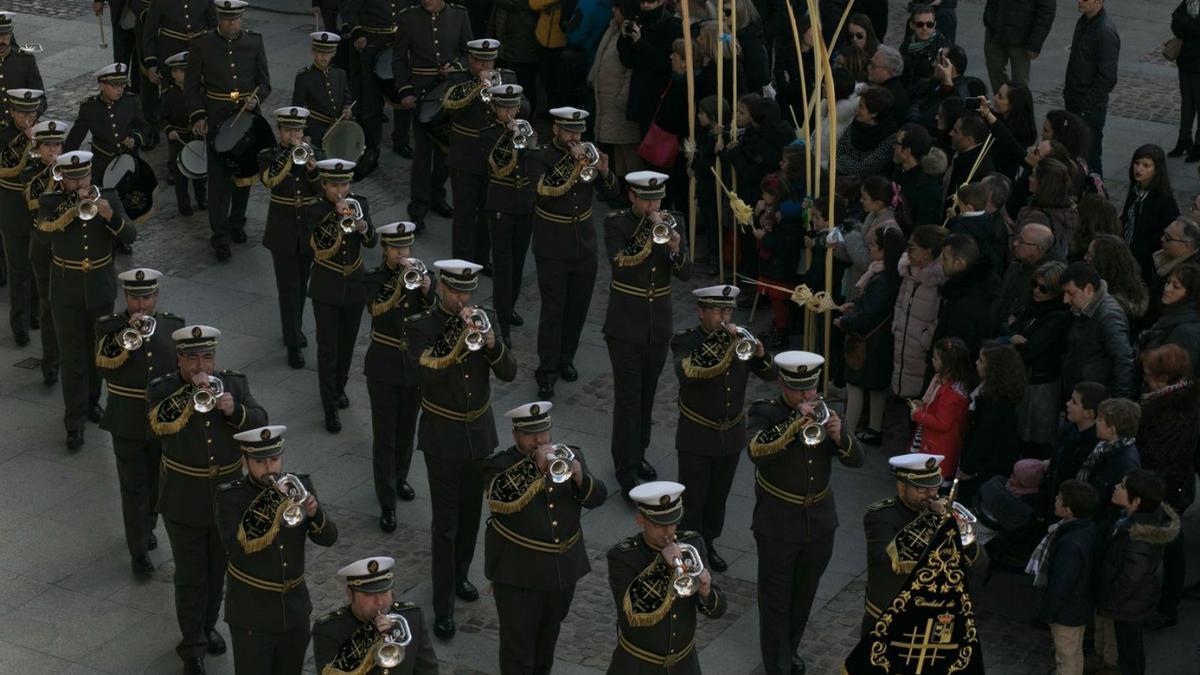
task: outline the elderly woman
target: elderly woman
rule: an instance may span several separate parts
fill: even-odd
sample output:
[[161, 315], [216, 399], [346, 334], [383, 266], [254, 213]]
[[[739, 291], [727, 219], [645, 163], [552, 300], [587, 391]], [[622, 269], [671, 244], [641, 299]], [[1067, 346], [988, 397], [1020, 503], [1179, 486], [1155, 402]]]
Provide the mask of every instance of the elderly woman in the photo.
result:
[[1200, 264], [1188, 263], [1174, 269], [1168, 276], [1161, 292], [1161, 310], [1157, 320], [1139, 335], [1137, 343], [1140, 352], [1144, 353], [1167, 344], [1174, 344], [1184, 349], [1192, 363], [1200, 363], [1200, 268]]
[[892, 376], [892, 392], [901, 398], [918, 398], [924, 393], [929, 358], [940, 305], [940, 287], [947, 280], [938, 257], [948, 232], [938, 225], [921, 225], [914, 229], [898, 265], [900, 287], [893, 315], [892, 331], [894, 342]]
[[1061, 277], [1067, 265], [1059, 261], [1050, 261], [1039, 266], [1032, 276], [1032, 298], [1010, 328], [1014, 332], [1007, 340], [1013, 344], [1024, 361], [1027, 376], [1025, 396], [1017, 412], [1017, 436], [1024, 443], [1049, 446], [1054, 441], [1058, 428], [1058, 414], [1061, 409], [1063, 397], [1060, 378], [1063, 354], [1066, 350], [1067, 335], [1073, 320], [1069, 307], [1063, 303]]
[[895, 120], [891, 113], [892, 95], [883, 87], [871, 86], [860, 94], [859, 106], [854, 120], [838, 142], [838, 174], [865, 178], [872, 175], [886, 175], [892, 166], [893, 143], [897, 129]]

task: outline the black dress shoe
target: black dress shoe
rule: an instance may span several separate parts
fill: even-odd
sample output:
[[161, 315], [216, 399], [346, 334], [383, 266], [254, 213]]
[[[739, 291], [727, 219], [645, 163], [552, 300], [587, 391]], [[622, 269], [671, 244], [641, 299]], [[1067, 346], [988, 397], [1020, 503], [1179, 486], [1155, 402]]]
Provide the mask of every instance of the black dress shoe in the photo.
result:
[[514, 310], [511, 314], [510, 319], [510, 325], [517, 327], [523, 326], [525, 322], [522, 316], [520, 315]]
[[308, 348], [308, 342], [306, 336], [303, 334], [301, 334], [298, 339], [297, 346], [301, 348]]
[[325, 418], [325, 427], [328, 432], [332, 434], [336, 434], [340, 432], [342, 427], [338, 414], [337, 409], [333, 407], [325, 408], [324, 416]]
[[554, 386], [550, 383], [540, 383], [538, 389], [538, 397], [543, 400], [552, 400], [554, 396]]
[[23, 347], [29, 344], [30, 340], [29, 332], [25, 331], [18, 331], [13, 334], [15, 343], [19, 347]]
[[158, 545], [158, 541], [156, 535], [152, 532], [148, 535], [147, 542], [147, 546], [148, 550], [152, 551], [157, 549]]
[[383, 508], [379, 520], [379, 526], [382, 531], [386, 533], [394, 532], [397, 526], [397, 523], [394, 509], [388, 508]]
[[131, 563], [133, 573], [136, 577], [143, 578], [151, 576], [155, 569], [154, 565], [147, 554], [142, 553], [133, 557]]
[[1180, 139], [1171, 151], [1167, 153], [1167, 157], [1174, 158], [1183, 156], [1191, 147], [1191, 143], [1185, 139]]
[[59, 378], [57, 370], [48, 370], [43, 372], [43, 381], [46, 386], [52, 386], [57, 383]]
[[395, 143], [393, 146], [393, 152], [405, 159], [412, 159], [413, 153], [411, 146], [405, 143]]
[[638, 477], [639, 478], [644, 481], [653, 481], [657, 480], [657, 473], [655, 469], [647, 460], [643, 459], [637, 466], [635, 470]]
[[882, 434], [878, 431], [868, 428], [864, 428], [855, 434], [855, 437], [863, 443], [875, 446], [880, 446], [882, 439]]
[[714, 571], [724, 573], [728, 568], [728, 564], [722, 556], [716, 551], [714, 547], [710, 544], [708, 548], [709, 567]]
[[306, 362], [303, 353], [299, 347], [289, 347], [287, 350], [287, 362], [289, 366], [294, 369], [300, 369], [305, 367]]
[[575, 367], [570, 363], [560, 365], [559, 370], [560, 377], [565, 381], [570, 382], [574, 382], [578, 380], [578, 373]]
[[205, 628], [205, 634], [208, 641], [207, 652], [212, 655], [219, 655], [226, 653], [226, 643], [222, 636], [213, 628]]
[[66, 447], [70, 450], [77, 450], [81, 448], [84, 442], [84, 433], [82, 429], [75, 430], [68, 430], [67, 434]]
[[415, 492], [411, 485], [406, 481], [398, 481], [396, 488], [397, 497], [403, 501], [410, 502], [415, 499]]
[[448, 203], [443, 200], [431, 202], [430, 209], [439, 215], [445, 218], [451, 218], [453, 215], [453, 208]]
[[40, 330], [40, 317], [39, 312], [35, 312], [31, 313], [29, 320], [29, 326], [30, 330]]
[[248, 239], [247, 235], [244, 229], [236, 229], [231, 233], [230, 237], [233, 242], [239, 244], [246, 243]]
[[338, 397], [336, 403], [338, 409], [345, 409], [349, 407], [350, 403], [349, 399], [344, 392], [339, 392]]
[[452, 616], [437, 616], [434, 622], [434, 635], [440, 639], [447, 640], [453, 638], [456, 632], [456, 628], [454, 620]]
[[203, 659], [201, 657], [183, 658], [183, 671], [184, 675], [206, 675], [206, 671]]
[[467, 602], [473, 602], [479, 599], [479, 595], [477, 589], [469, 580], [464, 579], [457, 582], [455, 588], [455, 595], [460, 599]]
[[97, 403], [92, 403], [89, 408], [87, 415], [88, 420], [94, 423], [100, 423], [102, 420], [105, 412], [104, 408]]

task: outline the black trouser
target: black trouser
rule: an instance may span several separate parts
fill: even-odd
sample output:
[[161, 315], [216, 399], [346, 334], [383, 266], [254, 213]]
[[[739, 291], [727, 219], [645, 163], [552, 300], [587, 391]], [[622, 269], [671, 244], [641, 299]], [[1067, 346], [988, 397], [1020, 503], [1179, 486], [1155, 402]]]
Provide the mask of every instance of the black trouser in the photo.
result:
[[[152, 83], [138, 65], [133, 67], [144, 73], [139, 76], [139, 100], [144, 118], [147, 122], [144, 138], [145, 143], [157, 142], [160, 113], [160, 86]], [[160, 62], [158, 70], [166, 84], [171, 81], [170, 69]], [[93, 176], [103, 176], [100, 172], [94, 171]], [[138, 34], [142, 31], [139, 25]]]
[[1184, 533], [1184, 528], [1180, 527], [1178, 536], [1170, 543], [1166, 545], [1163, 556], [1163, 564], [1162, 568], [1163, 580], [1162, 589], [1158, 605], [1158, 613], [1173, 619], [1178, 619], [1178, 607], [1185, 584], [1186, 568]]
[[[488, 179], [486, 175], [470, 173], [454, 169], [450, 171], [450, 179], [453, 198], [452, 237], [452, 257], [474, 262], [481, 265], [487, 263], [490, 246], [487, 217], [484, 207], [488, 188]], [[481, 157], [480, 168], [487, 166]]]
[[285, 632], [272, 632], [229, 625], [235, 670], [237, 674], [272, 675], [301, 675], [305, 660], [305, 654], [311, 635], [308, 621], [304, 620]]
[[559, 366], [573, 363], [590, 305], [597, 271], [597, 261], [593, 255], [574, 261], [554, 260], [535, 256], [541, 303], [538, 328], [538, 345], [539, 365], [535, 373], [536, 382], [553, 384], [557, 379]]
[[[385, 83], [374, 74], [374, 64], [382, 49], [386, 48], [386, 44], [368, 45], [356, 54], [360, 65], [360, 99], [356, 107], [363, 130], [367, 148], [377, 148], [381, 145], [384, 110], [387, 101], [384, 89]], [[393, 109], [393, 144], [408, 142], [411, 112]]]
[[413, 125], [413, 147], [414, 155], [411, 170], [410, 200], [407, 211], [412, 218], [422, 218], [428, 213], [430, 205], [435, 201], [445, 201], [445, 184], [448, 173], [445, 163], [445, 153], [437, 147], [424, 125], [417, 123]]
[[1121, 675], [1144, 675], [1146, 671], [1146, 660], [1143, 639], [1143, 621], [1124, 621], [1114, 620], [1114, 629], [1118, 655], [1118, 664]]
[[560, 71], [560, 64], [564, 48], [543, 48], [541, 52], [540, 71], [546, 95], [546, 109], [557, 107], [567, 105], [571, 102], [565, 99], [567, 95]]
[[551, 672], [554, 661], [555, 648], [562, 622], [568, 615], [575, 591], [575, 585], [563, 590], [553, 591], [525, 589], [496, 582], [492, 586], [497, 609], [500, 636], [499, 659], [501, 675], [545, 675]]
[[234, 184], [234, 173], [222, 158], [213, 151], [212, 144], [219, 126], [210, 123], [209, 132], [207, 163], [207, 178], [209, 202], [208, 218], [212, 234], [209, 240], [214, 249], [229, 249], [233, 233], [244, 229], [246, 222], [246, 209], [250, 192], [250, 186], [240, 187]]
[[532, 119], [540, 109], [537, 105], [537, 88], [538, 74], [541, 67], [539, 62], [522, 63], [502, 62], [502, 67], [510, 69], [515, 72], [518, 84], [522, 86], [524, 93], [530, 104], [531, 110], [529, 114]]
[[[3, 254], [7, 262], [10, 310], [10, 328], [13, 333], [29, 332], [32, 313], [38, 306], [38, 299], [33, 277], [33, 273], [30, 255], [30, 242], [33, 232], [27, 212], [5, 214], [0, 220], [0, 237], [3, 241]], [[11, 191], [1, 187], [5, 194], [0, 202], [11, 208], [22, 206], [25, 198], [21, 195], [11, 196]]]
[[532, 214], [513, 215], [494, 211], [489, 213], [493, 271], [493, 298], [501, 335], [510, 336], [511, 317], [521, 290], [524, 266], [532, 234]]
[[803, 636], [820, 579], [832, 556], [834, 537], [832, 532], [827, 536], [807, 543], [789, 542], [755, 533], [758, 558], [758, 600], [760, 631], [760, 644], [766, 674], [786, 674], [791, 672], [792, 659]]
[[1102, 164], [1103, 132], [1106, 123], [1108, 102], [1106, 98], [1102, 106], [1094, 106], [1086, 108], [1075, 102], [1065, 103], [1064, 107], [1070, 112], [1077, 114], [1087, 123], [1092, 135], [1092, 144], [1086, 161], [1088, 165], [1088, 172], [1103, 176]]
[[174, 577], [176, 614], [182, 638], [176, 650], [181, 659], [204, 657], [208, 643], [206, 631], [215, 627], [221, 605], [227, 558], [216, 525], [196, 526], [181, 524], [164, 516], [163, 520], [170, 542], [176, 570]]
[[70, 307], [52, 303], [51, 308], [55, 325], [62, 370], [61, 386], [64, 403], [64, 424], [67, 431], [83, 430], [89, 406], [100, 399], [100, 380], [96, 370], [94, 357], [96, 344], [94, 329], [97, 320], [112, 313], [113, 305], [110, 301], [107, 305], [86, 308]]
[[432, 519], [431, 531], [432, 539], [433, 606], [436, 617], [452, 616], [454, 609], [454, 587], [458, 580], [466, 580], [475, 549], [482, 508], [483, 478], [481, 460], [453, 460], [438, 458], [423, 448], [430, 492]]
[[49, 298], [50, 270], [52, 256], [50, 243], [43, 241], [43, 236], [35, 233], [30, 239], [29, 252], [32, 273], [36, 287], [40, 317], [40, 336], [42, 348], [42, 359], [41, 368], [44, 374], [57, 373], [59, 369], [59, 346]]
[[[111, 12], [111, 41], [113, 53], [113, 62], [130, 65], [134, 55], [139, 32], [132, 29], [125, 29], [120, 27], [121, 16], [115, 12]], [[133, 64], [136, 69], [138, 64]]]
[[271, 251], [278, 299], [282, 337], [287, 348], [299, 348], [303, 334], [303, 315], [310, 272], [314, 255], [310, 246], [299, 246], [295, 255], [285, 255]]
[[[396, 487], [398, 483], [406, 482], [412, 460], [414, 432], [420, 407], [420, 388], [416, 385], [394, 384], [367, 377], [367, 388], [370, 401], [373, 436], [373, 472], [375, 491], [381, 508], [394, 508], [397, 500]], [[403, 356], [397, 351], [397, 360]]]
[[699, 532], [711, 551], [713, 541], [722, 534], [725, 519], [726, 503], [735, 475], [741, 452], [725, 456], [711, 456], [678, 450], [678, 479], [686, 488], [683, 498], [684, 513], [681, 528]]
[[365, 299], [342, 305], [329, 304], [313, 300], [313, 312], [316, 324], [317, 364], [320, 394], [323, 406], [327, 409], [336, 405], [337, 397], [343, 392], [347, 382], [355, 344], [365, 303]]
[[613, 374], [614, 402], [611, 448], [617, 480], [623, 488], [633, 483], [637, 466], [643, 459], [650, 442], [651, 426], [651, 410], [654, 403], [659, 377], [664, 366], [669, 346], [668, 342], [638, 343], [607, 337], [606, 341]]
[[186, 206], [190, 207], [191, 203], [189, 196], [189, 184], [191, 185], [198, 204], [206, 202], [206, 179], [189, 179], [180, 172], [177, 161], [179, 155], [184, 145], [175, 141], [169, 141], [168, 171], [175, 181], [173, 187], [178, 207], [182, 210]]
[[113, 434], [112, 438], [120, 490], [124, 529], [127, 546], [132, 557], [147, 553], [149, 538], [153, 531], [157, 515], [154, 510], [158, 498], [161, 445], [157, 438], [137, 439], [125, 438]]
[[1181, 101], [1180, 123], [1178, 135], [1179, 140], [1190, 145], [1194, 142], [1200, 142], [1200, 98], [1200, 72], [1186, 72], [1183, 68], [1179, 68], [1178, 73]]

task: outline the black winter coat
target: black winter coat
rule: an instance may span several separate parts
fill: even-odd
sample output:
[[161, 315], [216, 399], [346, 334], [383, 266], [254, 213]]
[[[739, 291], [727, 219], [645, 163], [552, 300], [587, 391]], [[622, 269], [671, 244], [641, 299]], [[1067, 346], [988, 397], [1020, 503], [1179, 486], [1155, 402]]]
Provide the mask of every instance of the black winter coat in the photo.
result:
[[803, 221], [791, 218], [780, 218], [760, 242], [761, 247], [770, 255], [763, 260], [760, 254], [759, 270], [761, 275], [769, 279], [782, 282], [786, 286], [791, 286], [796, 273], [802, 249], [803, 229]]
[[1140, 621], [1146, 619], [1155, 611], [1161, 591], [1161, 566], [1164, 548], [1180, 534], [1180, 518], [1174, 510], [1165, 504], [1152, 513], [1137, 513], [1117, 521], [1104, 544], [1095, 590], [1097, 613], [1119, 621]]
[[1084, 313], [1077, 314], [1068, 333], [1068, 347], [1063, 360], [1062, 370], [1063, 390], [1068, 391], [1078, 383], [1084, 381], [1098, 382], [1107, 386], [1112, 397], [1127, 397], [1132, 395], [1135, 381], [1133, 356], [1126, 315], [1117, 300], [1108, 293], [1106, 285], [1103, 281], [1102, 287]]
[[1165, 480], [1165, 501], [1179, 513], [1185, 512], [1195, 499], [1194, 459], [1196, 446], [1200, 441], [1200, 393], [1193, 382], [1177, 389], [1149, 392], [1141, 399], [1141, 415], [1137, 436], [1142, 466], [1146, 469], [1155, 472]]
[[959, 468], [963, 473], [971, 475], [973, 483], [980, 484], [993, 476], [1008, 476], [1018, 458], [1018, 426], [1016, 405], [981, 393], [974, 400], [975, 409], [970, 414], [960, 458]]
[[1149, 328], [1143, 331], [1138, 338], [1138, 352], [1143, 353], [1149, 350], [1167, 344], [1175, 344], [1187, 351], [1195, 371], [1200, 363], [1200, 313], [1190, 299], [1185, 299], [1173, 305], [1165, 306], [1156, 322]]
[[982, 257], [972, 267], [948, 279], [942, 287], [942, 300], [934, 342], [946, 337], [955, 337], [963, 339], [974, 360], [983, 340], [992, 337], [995, 333], [992, 311], [999, 294], [1000, 280], [986, 260]]
[[1091, 518], [1076, 518], [1060, 524], [1055, 534], [1045, 563], [1048, 567], [1048, 585], [1042, 597], [1040, 618], [1049, 623], [1067, 626], [1085, 626], [1093, 616], [1092, 589], [1092, 579], [1101, 545], [1102, 532]]
[[971, 236], [977, 243], [983, 257], [987, 259], [992, 269], [998, 272], [1005, 269], [1005, 252], [1008, 247], [1008, 236], [1005, 226], [991, 214], [984, 212], [977, 215], [960, 215], [951, 220], [948, 224], [949, 231], [953, 234], [965, 234]]
[[727, 147], [719, 152], [720, 159], [736, 172], [739, 188], [739, 196], [748, 204], [756, 204], [761, 195], [761, 182], [765, 176], [778, 170], [782, 155], [782, 149], [792, 138], [783, 128], [775, 129], [748, 127], [736, 146], [732, 148]]
[[[1140, 454], [1136, 444], [1132, 443], [1105, 457], [1089, 473], [1087, 481], [1096, 490], [1100, 497], [1100, 507], [1093, 519], [1106, 528], [1110, 527], [1123, 513], [1121, 509], [1112, 503], [1111, 499], [1116, 486], [1120, 483], [1128, 472], [1141, 467]], [[1083, 457], [1085, 464], [1087, 456]]]
[[844, 333], [854, 333], [861, 337], [874, 330], [866, 340], [866, 357], [864, 369], [860, 371], [850, 368], [848, 364], [845, 370], [845, 377], [848, 384], [872, 391], [884, 390], [890, 386], [893, 363], [893, 335], [890, 329], [891, 319], [899, 289], [898, 277], [878, 272], [871, 278], [852, 311], [842, 317], [841, 328]]
[[1073, 318], [1069, 310], [1057, 297], [1041, 302], [1030, 302], [1011, 328], [1012, 334], [1025, 336], [1026, 343], [1014, 346], [1022, 357], [1027, 369], [1027, 381], [1029, 385], [1045, 384], [1060, 379], [1063, 355]]
[[1187, 0], [1183, 0], [1173, 13], [1171, 19], [1171, 30], [1174, 35], [1182, 40], [1182, 47], [1176, 63], [1181, 71], [1189, 73], [1200, 72], [1200, 17], [1191, 17], [1187, 11]]
[[626, 111], [626, 119], [637, 122], [644, 128], [648, 128], [663, 91], [671, 77], [670, 54], [675, 39], [682, 37], [681, 20], [664, 11], [653, 22], [647, 23], [645, 17], [639, 16], [638, 22], [641, 26], [641, 36], [636, 43], [629, 37], [623, 34], [618, 38], [617, 49], [621, 64], [632, 71], [629, 86], [629, 96]]
[[1054, 520], [1054, 502], [1060, 486], [1065, 480], [1075, 479], [1084, 461], [1098, 441], [1094, 425], [1081, 432], [1073, 423], [1068, 421], [1061, 426], [1039, 494], [1039, 516], [1047, 520]]
[[1070, 48], [1070, 54], [1064, 78], [1063, 96], [1066, 109], [1077, 112], [1084, 112], [1107, 107], [1109, 94], [1117, 83], [1120, 38], [1115, 25], [1107, 15], [1106, 10], [1102, 9], [1091, 20], [1081, 14], [1076, 23]]
[[1056, 10], [1055, 0], [988, 0], [984, 10], [984, 23], [987, 36], [992, 40], [1004, 46], [1019, 47], [1031, 52], [1040, 53], [1054, 21]]
[[1141, 269], [1143, 279], [1149, 288], [1155, 287], [1155, 271], [1153, 253], [1161, 247], [1161, 239], [1163, 232], [1180, 213], [1174, 195], [1170, 192], [1147, 194], [1140, 202], [1135, 198], [1136, 191], [1131, 187], [1128, 191], [1120, 216], [1120, 221], [1131, 250]]

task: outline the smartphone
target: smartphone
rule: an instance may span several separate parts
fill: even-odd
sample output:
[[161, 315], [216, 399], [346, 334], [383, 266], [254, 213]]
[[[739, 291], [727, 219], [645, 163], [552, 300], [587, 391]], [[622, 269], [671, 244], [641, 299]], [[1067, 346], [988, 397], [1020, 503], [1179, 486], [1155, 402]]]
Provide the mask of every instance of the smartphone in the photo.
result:
[[628, 19], [623, 21], [622, 28], [622, 33], [626, 35], [632, 35], [634, 26], [635, 25], [633, 21]]

